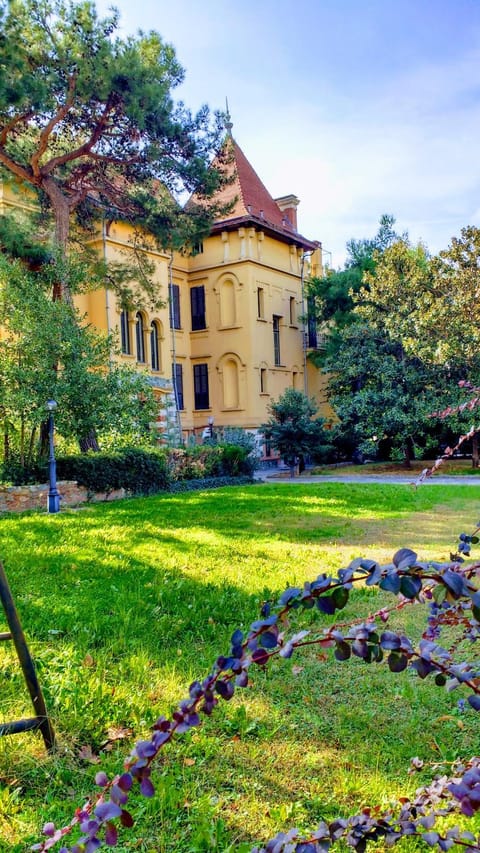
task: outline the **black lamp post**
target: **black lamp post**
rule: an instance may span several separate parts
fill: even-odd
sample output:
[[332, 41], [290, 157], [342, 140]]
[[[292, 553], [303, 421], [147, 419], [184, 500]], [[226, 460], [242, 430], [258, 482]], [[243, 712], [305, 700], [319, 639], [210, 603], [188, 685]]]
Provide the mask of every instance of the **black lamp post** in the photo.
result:
[[54, 412], [57, 407], [57, 402], [54, 400], [48, 400], [46, 406], [49, 413], [48, 422], [49, 446], [49, 489], [47, 501], [47, 509], [48, 513], [58, 513], [60, 509], [60, 496], [57, 489], [56, 474], [56, 463], [54, 449]]

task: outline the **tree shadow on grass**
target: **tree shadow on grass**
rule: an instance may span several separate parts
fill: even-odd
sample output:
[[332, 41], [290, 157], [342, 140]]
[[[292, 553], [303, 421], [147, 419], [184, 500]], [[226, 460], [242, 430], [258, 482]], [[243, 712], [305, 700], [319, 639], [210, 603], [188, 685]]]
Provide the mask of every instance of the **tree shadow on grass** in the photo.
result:
[[[131, 724], [137, 736], [141, 718], [146, 726], [173, 701], [184, 697], [189, 681], [208, 673], [217, 654], [227, 652], [230, 633], [240, 624], [247, 626], [257, 616], [261, 595], [247, 586], [219, 574], [214, 582], [205, 574], [196, 579], [192, 570], [200, 547], [212, 553], [212, 560], [220, 557], [226, 542], [231, 541], [242, 564], [241, 539], [254, 536], [249, 526], [254, 521], [260, 524], [263, 558], [268, 565], [268, 544], [274, 518], [259, 519], [254, 507], [247, 506], [250, 492], [231, 500], [231, 492], [216, 495], [207, 513], [198, 496], [179, 505], [169, 497], [90, 509], [81, 514], [64, 515], [60, 524], [39, 515], [9, 521], [2, 532], [6, 568], [25, 628], [42, 663], [42, 680], [48, 698], [53, 702], [62, 736], [88, 738], [95, 748], [104, 740], [108, 724]], [[362, 703], [371, 678], [371, 668], [364, 667], [364, 686], [352, 692], [352, 680], [326, 682], [330, 665], [308, 657], [308, 679], [292, 676], [289, 662], [282, 671], [265, 676], [257, 670], [254, 689], [266, 709], [254, 750], [225, 737], [226, 723], [235, 712], [241, 693], [206, 726], [217, 770], [214, 789], [205, 787], [228, 804], [232, 796], [229, 756], [233, 771], [235, 796], [240, 799], [253, 790], [262, 810], [274, 810], [278, 803], [291, 801], [296, 788], [302, 789], [301, 803], [313, 794], [320, 810], [328, 807], [320, 787], [312, 782], [312, 753], [336, 746], [337, 763], [352, 765], [350, 796], [362, 801], [365, 791], [354, 779], [372, 772], [369, 756], [376, 756], [375, 773], [384, 785], [381, 756], [385, 751], [385, 738], [398, 739], [399, 720], [404, 719], [413, 705], [408, 692], [393, 701], [387, 715], [364, 714], [362, 735], [369, 748], [360, 755], [349, 735], [351, 704]], [[227, 821], [234, 835], [254, 840], [256, 819], [249, 816], [247, 829], [234, 808]], [[305, 501], [298, 496], [277, 496], [281, 512], [301, 513]], [[281, 541], [294, 543], [309, 533], [291, 526], [280, 531]], [[200, 529], [206, 525], [205, 539], [194, 536], [187, 542], [182, 530]], [[232, 531], [223, 519], [226, 495], [234, 524]], [[358, 520], [364, 532], [380, 522], [362, 517]], [[266, 732], [269, 717], [276, 728], [274, 743]], [[23, 533], [21, 550], [9, 535]], [[331, 506], [321, 515], [325, 523], [334, 517]], [[419, 726], [421, 739], [428, 723], [428, 715]], [[330, 723], [336, 717], [344, 722], [340, 730]], [[406, 516], [414, 510], [406, 507], [397, 514]], [[220, 807], [211, 811], [219, 819], [223, 813]], [[267, 585], [262, 592], [267, 596], [274, 591]], [[169, 688], [162, 693], [162, 684], [170, 680]], [[291, 566], [286, 565], [286, 586]], [[155, 558], [155, 542], [161, 551]]]

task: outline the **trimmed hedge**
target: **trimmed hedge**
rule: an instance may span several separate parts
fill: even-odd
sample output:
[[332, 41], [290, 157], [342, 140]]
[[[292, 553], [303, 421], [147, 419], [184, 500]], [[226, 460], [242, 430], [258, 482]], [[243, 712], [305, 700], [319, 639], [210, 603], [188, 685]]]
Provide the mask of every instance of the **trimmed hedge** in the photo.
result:
[[57, 477], [61, 480], [75, 480], [91, 493], [108, 493], [123, 488], [129, 493], [135, 495], [147, 495], [168, 489], [170, 481], [165, 451], [147, 450], [136, 448], [129, 448], [115, 453], [90, 453], [76, 456], [60, 457], [57, 461]]
[[[61, 456], [57, 458], [57, 480], [71, 480], [86, 488], [89, 494], [99, 493], [108, 494], [122, 488], [130, 495], [148, 495], [174, 488], [179, 491], [185, 482], [196, 482], [191, 488], [232, 483], [232, 478], [245, 477], [247, 482], [251, 479], [255, 465], [246, 448], [228, 444], [210, 446], [206, 445], [184, 449], [151, 449], [129, 448], [114, 452]], [[26, 471], [17, 465], [10, 471], [3, 470], [3, 476], [14, 481], [15, 485], [38, 482], [43, 483], [48, 480], [48, 466], [44, 462]]]

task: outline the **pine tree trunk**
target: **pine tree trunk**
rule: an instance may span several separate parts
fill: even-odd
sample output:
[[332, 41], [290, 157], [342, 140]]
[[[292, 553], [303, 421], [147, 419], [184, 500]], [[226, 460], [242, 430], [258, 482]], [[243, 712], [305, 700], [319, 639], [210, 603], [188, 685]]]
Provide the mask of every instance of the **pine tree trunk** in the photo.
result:
[[4, 457], [3, 461], [5, 463], [9, 461], [10, 451], [10, 447], [8, 427], [8, 422], [5, 418], [4, 423], [4, 439], [3, 443], [4, 447]]
[[49, 454], [49, 423], [48, 418], [42, 421], [40, 425], [39, 446], [39, 455], [41, 459], [47, 459]]
[[472, 468], [478, 468], [480, 463], [479, 451], [478, 434], [475, 434], [472, 438]]
[[414, 456], [414, 447], [412, 437], [407, 437], [404, 448], [404, 467], [407, 469], [411, 469], [411, 465], [412, 461], [415, 457]]
[[28, 466], [32, 464], [34, 451], [36, 432], [36, 427], [34, 426], [31, 431], [28, 450], [27, 462]]
[[[43, 181], [43, 187], [51, 203], [55, 222], [55, 233], [54, 238], [57, 255], [54, 261], [62, 263], [67, 255], [67, 247], [70, 225], [70, 204], [68, 199], [63, 193], [54, 180], [48, 178]], [[53, 292], [52, 296], [53, 300], [60, 300], [72, 304], [72, 298], [68, 282], [65, 277], [65, 268], [60, 265], [58, 278], [53, 287]]]
[[92, 429], [87, 435], [79, 439], [79, 446], [82, 453], [87, 453], [88, 451], [99, 452], [100, 448], [95, 430]]

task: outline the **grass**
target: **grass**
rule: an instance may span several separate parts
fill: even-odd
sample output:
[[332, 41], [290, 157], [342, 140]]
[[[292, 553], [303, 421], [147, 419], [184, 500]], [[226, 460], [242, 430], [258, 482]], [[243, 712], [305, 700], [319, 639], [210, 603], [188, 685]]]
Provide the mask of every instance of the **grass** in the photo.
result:
[[[413, 460], [410, 468], [406, 469], [404, 464], [392, 461], [376, 462], [371, 462], [361, 465], [346, 464], [318, 466], [307, 473], [318, 475], [325, 475], [335, 473], [335, 476], [342, 475], [360, 475], [364, 476], [373, 475], [391, 475], [412, 476], [412, 479], [417, 476], [426, 468], [431, 468], [436, 460]], [[438, 476], [480, 476], [480, 468], [473, 468], [471, 458], [449, 458], [444, 461], [438, 472]]]
[[[413, 491], [408, 486], [331, 484], [305, 486], [288, 484], [231, 488], [101, 504], [52, 516], [36, 513], [1, 517], [0, 550], [59, 738], [59, 750], [49, 757], [36, 734], [0, 738], [0, 852], [21, 853], [37, 840], [44, 821], [66, 822], [93, 787], [92, 780], [99, 766], [115, 774], [134, 739], [146, 734], [159, 713], [170, 713], [193, 679], [206, 674], [217, 655], [227, 649], [231, 631], [256, 619], [262, 601], [325, 570], [334, 571], [360, 554], [387, 561], [399, 546], [412, 546], [425, 558], [446, 558], [461, 529], [470, 529], [477, 520], [480, 491], [475, 487], [436, 487]], [[156, 769], [156, 798], [135, 801], [136, 829], [123, 831], [118, 851], [193, 853], [213, 850], [246, 849], [289, 825], [310, 827], [321, 819], [346, 814], [366, 803], [388, 804], [396, 795], [413, 790], [430, 771], [412, 779], [407, 773], [410, 756], [419, 755], [428, 763], [479, 753], [480, 741], [475, 712], [459, 713], [453, 696], [406, 673], [394, 677], [382, 666], [367, 666], [358, 660], [336, 665], [311, 649], [287, 661], [275, 662], [268, 672], [255, 671], [253, 686], [223, 705], [199, 729], [167, 749]], [[11, 643], [0, 646], [0, 715], [5, 721], [32, 714]], [[344, 617], [371, 613], [385, 601], [375, 590], [359, 589]], [[418, 635], [420, 613], [418, 607], [401, 612], [404, 626]]]

